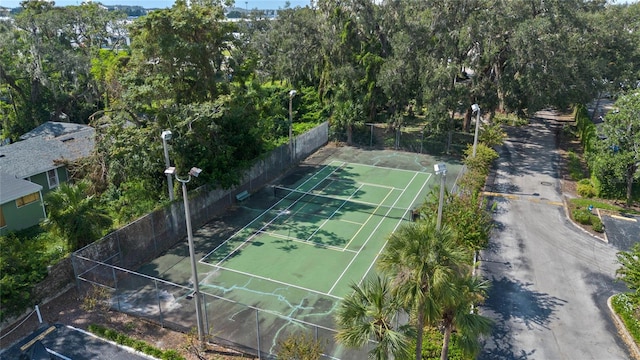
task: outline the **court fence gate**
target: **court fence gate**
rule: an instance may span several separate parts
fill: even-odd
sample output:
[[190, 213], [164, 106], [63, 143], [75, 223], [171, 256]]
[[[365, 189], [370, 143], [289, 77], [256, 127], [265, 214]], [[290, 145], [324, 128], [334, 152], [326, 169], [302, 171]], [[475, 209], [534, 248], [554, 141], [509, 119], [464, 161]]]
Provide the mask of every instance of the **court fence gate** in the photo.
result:
[[[159, 256], [185, 238], [186, 228], [184, 205], [182, 201], [176, 201], [163, 208], [148, 214], [95, 242], [73, 253], [71, 259], [79, 294], [88, 294], [98, 288], [106, 292], [113, 309], [155, 322], [164, 327], [187, 332], [195, 327], [195, 301], [176, 301], [180, 299], [192, 299], [193, 290], [189, 287], [139, 273], [133, 270]], [[335, 354], [343, 350], [335, 350], [334, 330], [325, 326], [305, 322], [239, 303], [201, 291], [203, 297], [205, 326], [210, 338], [216, 342], [264, 358], [273, 357], [277, 339], [284, 339], [283, 335], [307, 332], [321, 342], [327, 354]], [[325, 122], [292, 140], [292, 144], [281, 145], [256, 162], [244, 175], [240, 186], [233, 189], [212, 189], [205, 185], [191, 192], [189, 202], [193, 228], [199, 228], [236, 202], [235, 195], [244, 191], [254, 192], [300, 162], [328, 142], [329, 122]], [[366, 358], [366, 349], [346, 355], [345, 359]]]

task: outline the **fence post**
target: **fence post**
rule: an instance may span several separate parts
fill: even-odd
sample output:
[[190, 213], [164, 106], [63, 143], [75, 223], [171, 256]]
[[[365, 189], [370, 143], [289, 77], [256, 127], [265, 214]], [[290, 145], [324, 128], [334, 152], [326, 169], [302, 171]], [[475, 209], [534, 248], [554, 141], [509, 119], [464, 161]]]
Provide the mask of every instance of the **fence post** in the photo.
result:
[[157, 282], [157, 279], [154, 279], [154, 285], [155, 285], [157, 301], [159, 310], [160, 322], [161, 327], [165, 328], [164, 327], [163, 316], [162, 311], [160, 295]]
[[257, 350], [258, 358], [261, 359], [261, 349], [260, 338], [259, 319], [259, 311], [260, 310], [256, 309], [256, 324], [257, 342]]
[[122, 312], [121, 311], [120, 298], [118, 295], [118, 290], [117, 277], [115, 273], [115, 269], [112, 265], [112, 268], [111, 266], [114, 283], [115, 294], [117, 301], [118, 311]]
[[36, 311], [39, 323], [42, 324], [43, 322], [39, 307], [38, 305], [35, 305], [35, 311]]

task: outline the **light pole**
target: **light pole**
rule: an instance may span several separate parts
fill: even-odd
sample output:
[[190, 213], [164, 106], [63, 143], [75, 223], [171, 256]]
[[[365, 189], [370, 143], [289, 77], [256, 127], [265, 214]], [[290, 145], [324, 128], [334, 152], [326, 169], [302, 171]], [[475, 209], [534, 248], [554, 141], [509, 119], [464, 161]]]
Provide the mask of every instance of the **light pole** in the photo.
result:
[[439, 164], [434, 164], [434, 170], [437, 175], [441, 175], [441, 182], [439, 199], [437, 219], [437, 230], [441, 230], [442, 213], [443, 209], [444, 193], [445, 189], [446, 169], [446, 163], [441, 163]]
[[476, 152], [478, 140], [479, 127], [480, 117], [480, 108], [478, 104], [474, 104], [470, 107], [472, 108], [472, 112], [476, 112], [477, 114], [476, 122], [475, 127], [475, 131], [473, 147], [473, 151], [472, 156], [474, 157], [476, 156]]
[[289, 122], [289, 141], [290, 153], [293, 160], [293, 146], [292, 125], [292, 101], [293, 97], [297, 94], [297, 90], [291, 90], [289, 93]]
[[170, 176], [173, 175], [182, 185], [183, 198], [185, 211], [186, 222], [191, 268], [193, 281], [196, 310], [198, 335], [201, 346], [204, 342], [204, 327], [201, 312], [201, 299], [195, 257], [195, 252], [194, 248], [191, 223], [187, 189], [186, 184], [190, 181], [192, 176], [198, 177], [202, 170], [193, 166], [189, 172], [189, 177], [185, 180], [178, 178], [175, 167], [168, 167], [164, 173]]
[[[161, 134], [163, 144], [165, 161], [165, 167], [168, 168], [170, 167], [170, 163], [167, 142], [167, 141], [172, 139], [172, 132], [168, 130], [164, 130]], [[174, 200], [174, 193], [172, 176], [169, 174], [167, 174], [168, 189], [170, 202]]]

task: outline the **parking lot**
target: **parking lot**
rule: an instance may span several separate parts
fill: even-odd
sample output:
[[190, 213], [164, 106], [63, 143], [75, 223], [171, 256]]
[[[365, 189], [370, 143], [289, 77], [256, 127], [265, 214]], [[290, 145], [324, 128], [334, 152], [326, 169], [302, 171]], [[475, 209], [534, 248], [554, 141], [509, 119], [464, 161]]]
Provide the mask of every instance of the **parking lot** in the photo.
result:
[[15, 344], [0, 354], [0, 360], [33, 359], [42, 359], [44, 355], [48, 355], [50, 359], [75, 360], [148, 360], [153, 358], [129, 348], [123, 347], [99, 338], [82, 330], [61, 324], [49, 325], [45, 324], [29, 336]]
[[605, 227], [605, 232], [608, 242], [621, 251], [627, 251], [631, 249], [635, 243], [640, 242], [640, 216], [603, 215], [602, 220]]

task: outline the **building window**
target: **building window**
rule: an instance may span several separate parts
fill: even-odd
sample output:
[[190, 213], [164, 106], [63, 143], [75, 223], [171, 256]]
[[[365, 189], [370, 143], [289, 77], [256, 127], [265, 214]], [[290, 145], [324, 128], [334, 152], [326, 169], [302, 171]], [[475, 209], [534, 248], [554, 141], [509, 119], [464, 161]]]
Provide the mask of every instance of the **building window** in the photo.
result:
[[2, 208], [0, 206], [0, 228], [2, 228], [6, 226], [6, 222], [3, 214]]
[[52, 170], [47, 171], [47, 175], [49, 187], [49, 189], [52, 189], [58, 186], [59, 185], [59, 181], [56, 169], [52, 169]]
[[17, 199], [16, 202], [16, 206], [19, 207], [38, 201], [40, 198], [39, 192], [37, 192], [22, 197]]

